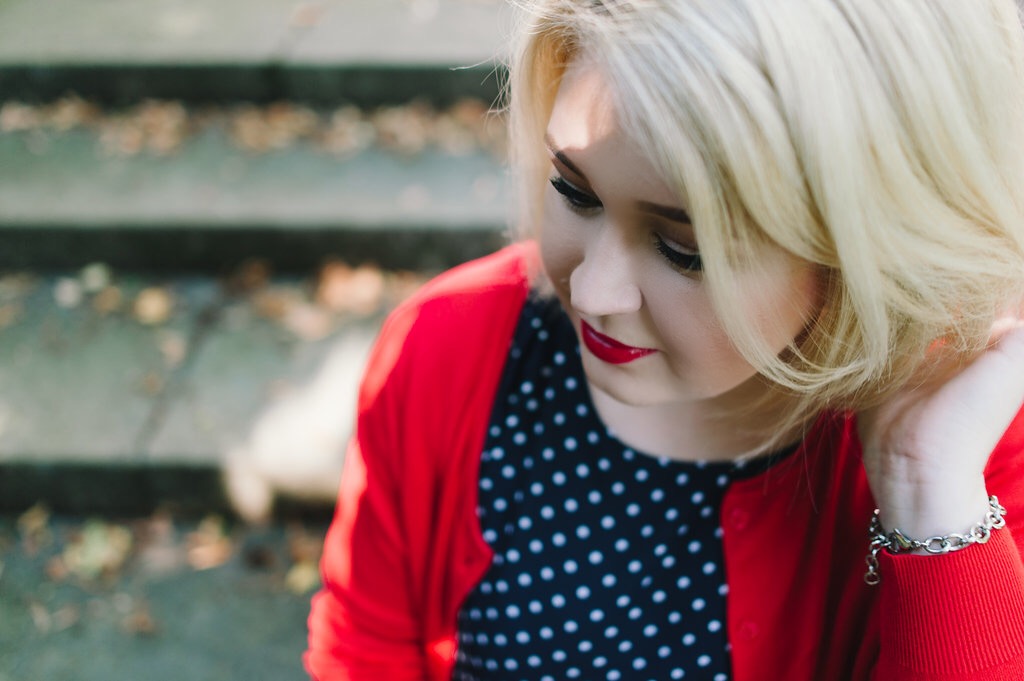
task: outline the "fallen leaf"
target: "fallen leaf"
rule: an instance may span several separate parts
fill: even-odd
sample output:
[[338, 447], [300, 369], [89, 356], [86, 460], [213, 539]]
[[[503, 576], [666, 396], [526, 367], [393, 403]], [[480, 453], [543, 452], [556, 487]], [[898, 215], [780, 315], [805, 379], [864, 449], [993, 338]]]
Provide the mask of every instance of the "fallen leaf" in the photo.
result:
[[205, 570], [217, 567], [225, 563], [231, 557], [233, 550], [233, 544], [225, 532], [223, 519], [219, 516], [211, 515], [203, 519], [196, 530], [187, 536], [187, 555], [189, 565], [196, 570]]
[[110, 285], [112, 277], [111, 269], [103, 263], [92, 263], [81, 270], [79, 277], [82, 287], [86, 293], [97, 293], [106, 288]]
[[324, 310], [307, 303], [302, 303], [291, 306], [280, 321], [284, 327], [303, 340], [312, 342], [323, 339], [331, 333], [334, 324], [330, 314]]
[[53, 291], [54, 299], [58, 306], [65, 309], [72, 309], [78, 307], [82, 302], [84, 295], [83, 288], [78, 280], [66, 277], [62, 277], [56, 281]]
[[188, 343], [186, 337], [181, 333], [177, 331], [163, 330], [158, 339], [158, 346], [165, 363], [168, 368], [176, 368], [183, 362], [187, 354]]
[[287, 544], [291, 560], [296, 563], [307, 562], [318, 563], [322, 552], [323, 542], [323, 536], [313, 535], [300, 525], [291, 525], [287, 533]]
[[34, 555], [42, 548], [50, 544], [52, 540], [52, 533], [49, 526], [50, 514], [49, 510], [44, 504], [36, 504], [18, 517], [17, 524], [21, 536], [24, 549], [29, 555]]
[[27, 131], [40, 125], [40, 116], [37, 108], [18, 102], [11, 101], [5, 103], [0, 109], [0, 131], [5, 133]]
[[285, 577], [285, 584], [289, 591], [296, 595], [303, 595], [317, 588], [320, 583], [320, 578], [318, 565], [313, 562], [300, 562], [292, 566], [287, 573]]
[[156, 635], [159, 630], [157, 623], [151, 612], [147, 603], [141, 600], [137, 600], [134, 604], [132, 611], [123, 619], [121, 625], [123, 631], [127, 634], [147, 637]]
[[131, 532], [123, 526], [105, 523], [99, 520], [91, 519], [86, 521], [81, 531], [65, 548], [62, 554], [62, 560], [71, 574], [88, 581], [94, 580], [100, 577], [111, 577], [117, 574], [123, 566], [131, 551], [133, 540]]
[[62, 607], [51, 614], [52, 630], [58, 632], [65, 630], [73, 626], [79, 622], [81, 615], [79, 608], [76, 605], [70, 604]]
[[40, 603], [34, 601], [29, 604], [29, 609], [31, 617], [36, 628], [40, 633], [47, 634], [51, 631], [52, 622], [49, 611]]
[[316, 299], [319, 304], [334, 312], [352, 312], [358, 314], [370, 314], [379, 309], [381, 305], [384, 291], [384, 277], [379, 268], [369, 265], [362, 265], [354, 269], [343, 263], [331, 262], [321, 268], [317, 286]]
[[18, 321], [22, 315], [24, 309], [21, 303], [15, 302], [0, 305], [0, 330], [9, 327]]
[[266, 286], [270, 278], [271, 270], [270, 263], [262, 259], [251, 259], [244, 262], [236, 268], [226, 282], [228, 292], [238, 295], [250, 294]]
[[303, 2], [296, 6], [292, 12], [289, 21], [289, 25], [295, 28], [309, 28], [315, 26], [321, 22], [326, 11], [323, 3], [317, 2]]
[[145, 325], [156, 325], [166, 322], [171, 316], [174, 306], [174, 299], [170, 292], [162, 287], [151, 287], [141, 290], [134, 301], [133, 312], [136, 320]]
[[252, 306], [256, 313], [263, 318], [277, 321], [283, 319], [291, 308], [303, 302], [303, 297], [298, 291], [289, 288], [275, 287], [259, 291], [252, 297]]
[[92, 306], [95, 311], [102, 316], [106, 316], [120, 311], [123, 304], [123, 295], [120, 289], [115, 286], [107, 286], [100, 291], [93, 297]]
[[140, 383], [140, 388], [145, 395], [152, 397], [158, 395], [163, 392], [165, 385], [165, 380], [160, 374], [154, 371], [148, 371], [142, 377]]

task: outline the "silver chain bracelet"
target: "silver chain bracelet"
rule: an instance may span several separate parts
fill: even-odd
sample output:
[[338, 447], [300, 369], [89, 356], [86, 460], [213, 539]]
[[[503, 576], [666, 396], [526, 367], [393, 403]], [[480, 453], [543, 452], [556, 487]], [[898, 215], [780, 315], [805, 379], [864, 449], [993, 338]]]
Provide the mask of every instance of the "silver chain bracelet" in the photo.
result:
[[881, 579], [879, 568], [878, 554], [884, 549], [893, 554], [923, 550], [930, 554], [944, 554], [961, 550], [973, 544], [983, 544], [989, 540], [992, 530], [1002, 529], [1006, 524], [1005, 517], [1006, 509], [998, 503], [997, 496], [989, 496], [989, 507], [983, 520], [974, 526], [965, 534], [953, 534], [942, 536], [933, 536], [923, 540], [909, 539], [898, 528], [886, 534], [880, 523], [880, 509], [875, 509], [869, 528], [870, 544], [870, 552], [865, 560], [868, 567], [863, 580], [869, 585], [877, 585]]

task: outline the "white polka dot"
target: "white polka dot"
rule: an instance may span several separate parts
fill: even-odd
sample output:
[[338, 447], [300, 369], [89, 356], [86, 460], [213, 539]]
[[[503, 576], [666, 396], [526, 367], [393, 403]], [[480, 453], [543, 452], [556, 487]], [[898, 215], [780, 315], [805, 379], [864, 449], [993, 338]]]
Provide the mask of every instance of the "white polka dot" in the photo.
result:
[[642, 570], [642, 563], [638, 560], [632, 560], [627, 566], [627, 570], [631, 573], [636, 574]]
[[659, 502], [663, 500], [665, 495], [664, 491], [660, 489], [656, 489], [651, 492], [650, 498], [653, 502]]
[[571, 620], [566, 620], [563, 625], [563, 629], [568, 633], [575, 633], [578, 629], [578, 625], [575, 621]]
[[612, 489], [613, 494], [620, 495], [625, 491], [625, 485], [621, 481], [617, 481], [612, 484], [611, 491]]
[[575, 512], [578, 508], [578, 502], [574, 499], [570, 498], [565, 500], [564, 505], [565, 510], [570, 513]]
[[626, 508], [626, 514], [632, 517], [638, 516], [641, 510], [638, 504], [634, 503], [629, 503]]
[[619, 634], [619, 629], [615, 626], [610, 626], [605, 629], [604, 634], [606, 638], [614, 638]]
[[564, 446], [567, 451], [576, 451], [578, 443], [575, 438], [569, 437], [564, 440]]
[[552, 543], [556, 546], [560, 547], [565, 545], [566, 541], [565, 535], [557, 531], [552, 537]]
[[521, 613], [520, 609], [515, 605], [509, 605], [506, 609], [506, 614], [509, 618], [514, 619], [519, 617]]
[[554, 484], [560, 486], [564, 485], [567, 479], [564, 473], [557, 471], [552, 476], [552, 480]]
[[699, 541], [695, 540], [689, 543], [687, 547], [688, 551], [692, 554], [699, 552], [701, 549], [701, 544]]
[[710, 575], [714, 573], [716, 569], [716, 565], [711, 562], [707, 562], [702, 566], [702, 570], [705, 575]]
[[555, 594], [551, 599], [552, 605], [557, 608], [560, 608], [564, 606], [566, 602], [565, 597], [559, 594]]
[[585, 404], [579, 404], [576, 408], [576, 412], [578, 416], [583, 417], [587, 416], [588, 410]]
[[539, 573], [542, 579], [546, 581], [551, 581], [555, 576], [555, 572], [550, 566], [542, 567]]
[[635, 472], [634, 478], [639, 482], [644, 482], [648, 479], [649, 475], [648, 471], [644, 469], [640, 469]]
[[661, 590], [656, 590], [652, 595], [652, 600], [656, 603], [661, 603], [665, 601], [667, 597], [666, 591]]
[[554, 459], [555, 453], [553, 448], [548, 447], [543, 449], [541, 453], [543, 459], [549, 461]]
[[527, 573], [522, 573], [517, 577], [517, 581], [520, 586], [527, 587], [532, 583], [532, 577]]
[[595, 490], [591, 490], [588, 494], [588, 501], [592, 504], [596, 505], [600, 503], [602, 499], [602, 496], [599, 491]]
[[603, 554], [597, 550], [591, 552], [588, 556], [589, 561], [592, 565], [596, 565], [600, 564], [603, 560]]
[[514, 428], [518, 426], [519, 420], [516, 415], [512, 414], [507, 417], [505, 422], [506, 426], [510, 428]]
[[553, 638], [554, 634], [553, 629], [547, 626], [543, 626], [539, 631], [539, 634], [542, 639], [549, 640]]
[[539, 482], [533, 482], [530, 487], [530, 492], [535, 496], [539, 496], [543, 494], [544, 488], [543, 484]]
[[563, 569], [566, 574], [575, 574], [578, 570], [578, 564], [573, 560], [566, 560], [563, 566]]
[[541, 508], [540, 513], [541, 517], [547, 520], [551, 520], [555, 514], [553, 508], [549, 506], [545, 506]]
[[581, 539], [586, 539], [590, 536], [591, 532], [589, 528], [585, 525], [582, 525], [577, 528], [576, 532], [577, 536]]
[[688, 646], [692, 646], [696, 641], [696, 637], [691, 633], [687, 633], [682, 637], [682, 641], [684, 645]]
[[538, 539], [534, 539], [529, 542], [529, 549], [531, 553], [538, 554], [542, 552], [544, 547], [542, 542]]
[[601, 609], [596, 609], [590, 612], [589, 617], [591, 621], [596, 623], [602, 621], [604, 618], [604, 613]]
[[587, 599], [591, 594], [590, 589], [584, 585], [580, 585], [576, 590], [576, 595], [578, 599], [583, 600]]
[[704, 494], [699, 491], [694, 493], [691, 497], [691, 501], [695, 504], [699, 504], [703, 502], [704, 498]]
[[563, 662], [567, 657], [566, 653], [561, 650], [555, 650], [552, 655], [552, 659], [558, 662]]
[[532, 520], [528, 517], [524, 516], [519, 519], [517, 524], [521, 529], [525, 530], [529, 530], [532, 525]]
[[637, 620], [641, 618], [643, 613], [639, 607], [635, 607], [628, 610], [627, 616], [632, 620]]
[[621, 641], [618, 647], [619, 651], [624, 653], [632, 649], [633, 646], [631, 642], [627, 640]]
[[683, 486], [687, 484], [689, 480], [689, 475], [685, 473], [681, 473], [677, 476], [676, 481], [677, 485]]
[[542, 612], [543, 608], [542, 604], [538, 600], [533, 600], [528, 604], [528, 608], [530, 612], [534, 614], [538, 614]]
[[513, 442], [517, 445], [522, 445], [526, 442], [527, 438], [525, 434], [521, 432], [518, 432], [513, 435]]
[[707, 655], [700, 655], [697, 659], [697, 665], [700, 667], [707, 667], [711, 662], [711, 658]]
[[533, 384], [528, 381], [522, 383], [520, 390], [523, 394], [528, 394], [532, 393], [533, 389]]
[[691, 605], [692, 609], [696, 611], [700, 611], [704, 609], [706, 605], [705, 599], [697, 598], [692, 601]]
[[553, 356], [553, 360], [556, 365], [563, 365], [566, 360], [564, 353], [560, 352], [556, 352]]
[[578, 644], [577, 649], [581, 652], [586, 653], [592, 650], [593, 646], [592, 642], [587, 640], [583, 640]]
[[708, 624], [708, 628], [709, 632], [715, 633], [721, 630], [721, 622], [717, 620], [711, 620]]
[[584, 479], [588, 477], [590, 472], [589, 467], [583, 463], [579, 463], [576, 468], [576, 473], [579, 478]]
[[624, 538], [620, 538], [615, 542], [614, 546], [617, 552], [625, 552], [629, 547], [629, 542]]
[[601, 519], [600, 524], [603, 529], [608, 530], [613, 529], [615, 525], [615, 521], [613, 517], [608, 514]]
[[598, 468], [603, 471], [607, 471], [610, 469], [611, 465], [608, 459], [602, 457], [602, 458], [598, 460]]
[[649, 638], [654, 637], [658, 633], [658, 629], [656, 625], [652, 624], [649, 624], [644, 627], [643, 632], [644, 636]]
[[609, 573], [605, 575], [602, 579], [602, 585], [607, 588], [611, 588], [615, 585], [617, 581], [614, 575]]
[[565, 381], [565, 387], [569, 390], [573, 390], [577, 387], [578, 383], [574, 377], [568, 377]]

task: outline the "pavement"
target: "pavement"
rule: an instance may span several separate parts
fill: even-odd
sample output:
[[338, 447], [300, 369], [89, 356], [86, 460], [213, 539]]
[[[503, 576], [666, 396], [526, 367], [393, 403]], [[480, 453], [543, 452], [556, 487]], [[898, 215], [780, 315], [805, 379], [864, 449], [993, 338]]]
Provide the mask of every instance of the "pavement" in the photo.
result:
[[500, 47], [511, 17], [502, 0], [117, 0], [1, 0], [0, 5], [0, 681], [132, 679], [300, 679], [309, 597], [317, 587], [316, 559], [333, 504], [365, 355], [386, 313], [430, 275], [502, 245], [510, 215], [504, 155], [485, 128], [504, 124], [491, 112], [502, 75]]

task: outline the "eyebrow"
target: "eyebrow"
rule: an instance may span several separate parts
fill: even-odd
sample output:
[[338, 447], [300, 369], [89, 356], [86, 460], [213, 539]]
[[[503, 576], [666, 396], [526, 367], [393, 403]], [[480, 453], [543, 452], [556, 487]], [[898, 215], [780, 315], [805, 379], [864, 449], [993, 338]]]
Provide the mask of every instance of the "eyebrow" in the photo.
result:
[[[692, 219], [686, 211], [680, 208], [667, 206], [651, 202], [638, 200], [634, 204], [641, 210], [667, 219], [685, 224], [692, 224]], [[585, 181], [589, 182], [585, 174], [561, 151], [556, 149], [553, 141], [550, 136], [546, 134], [544, 140], [549, 150], [556, 159], [567, 168]]]

